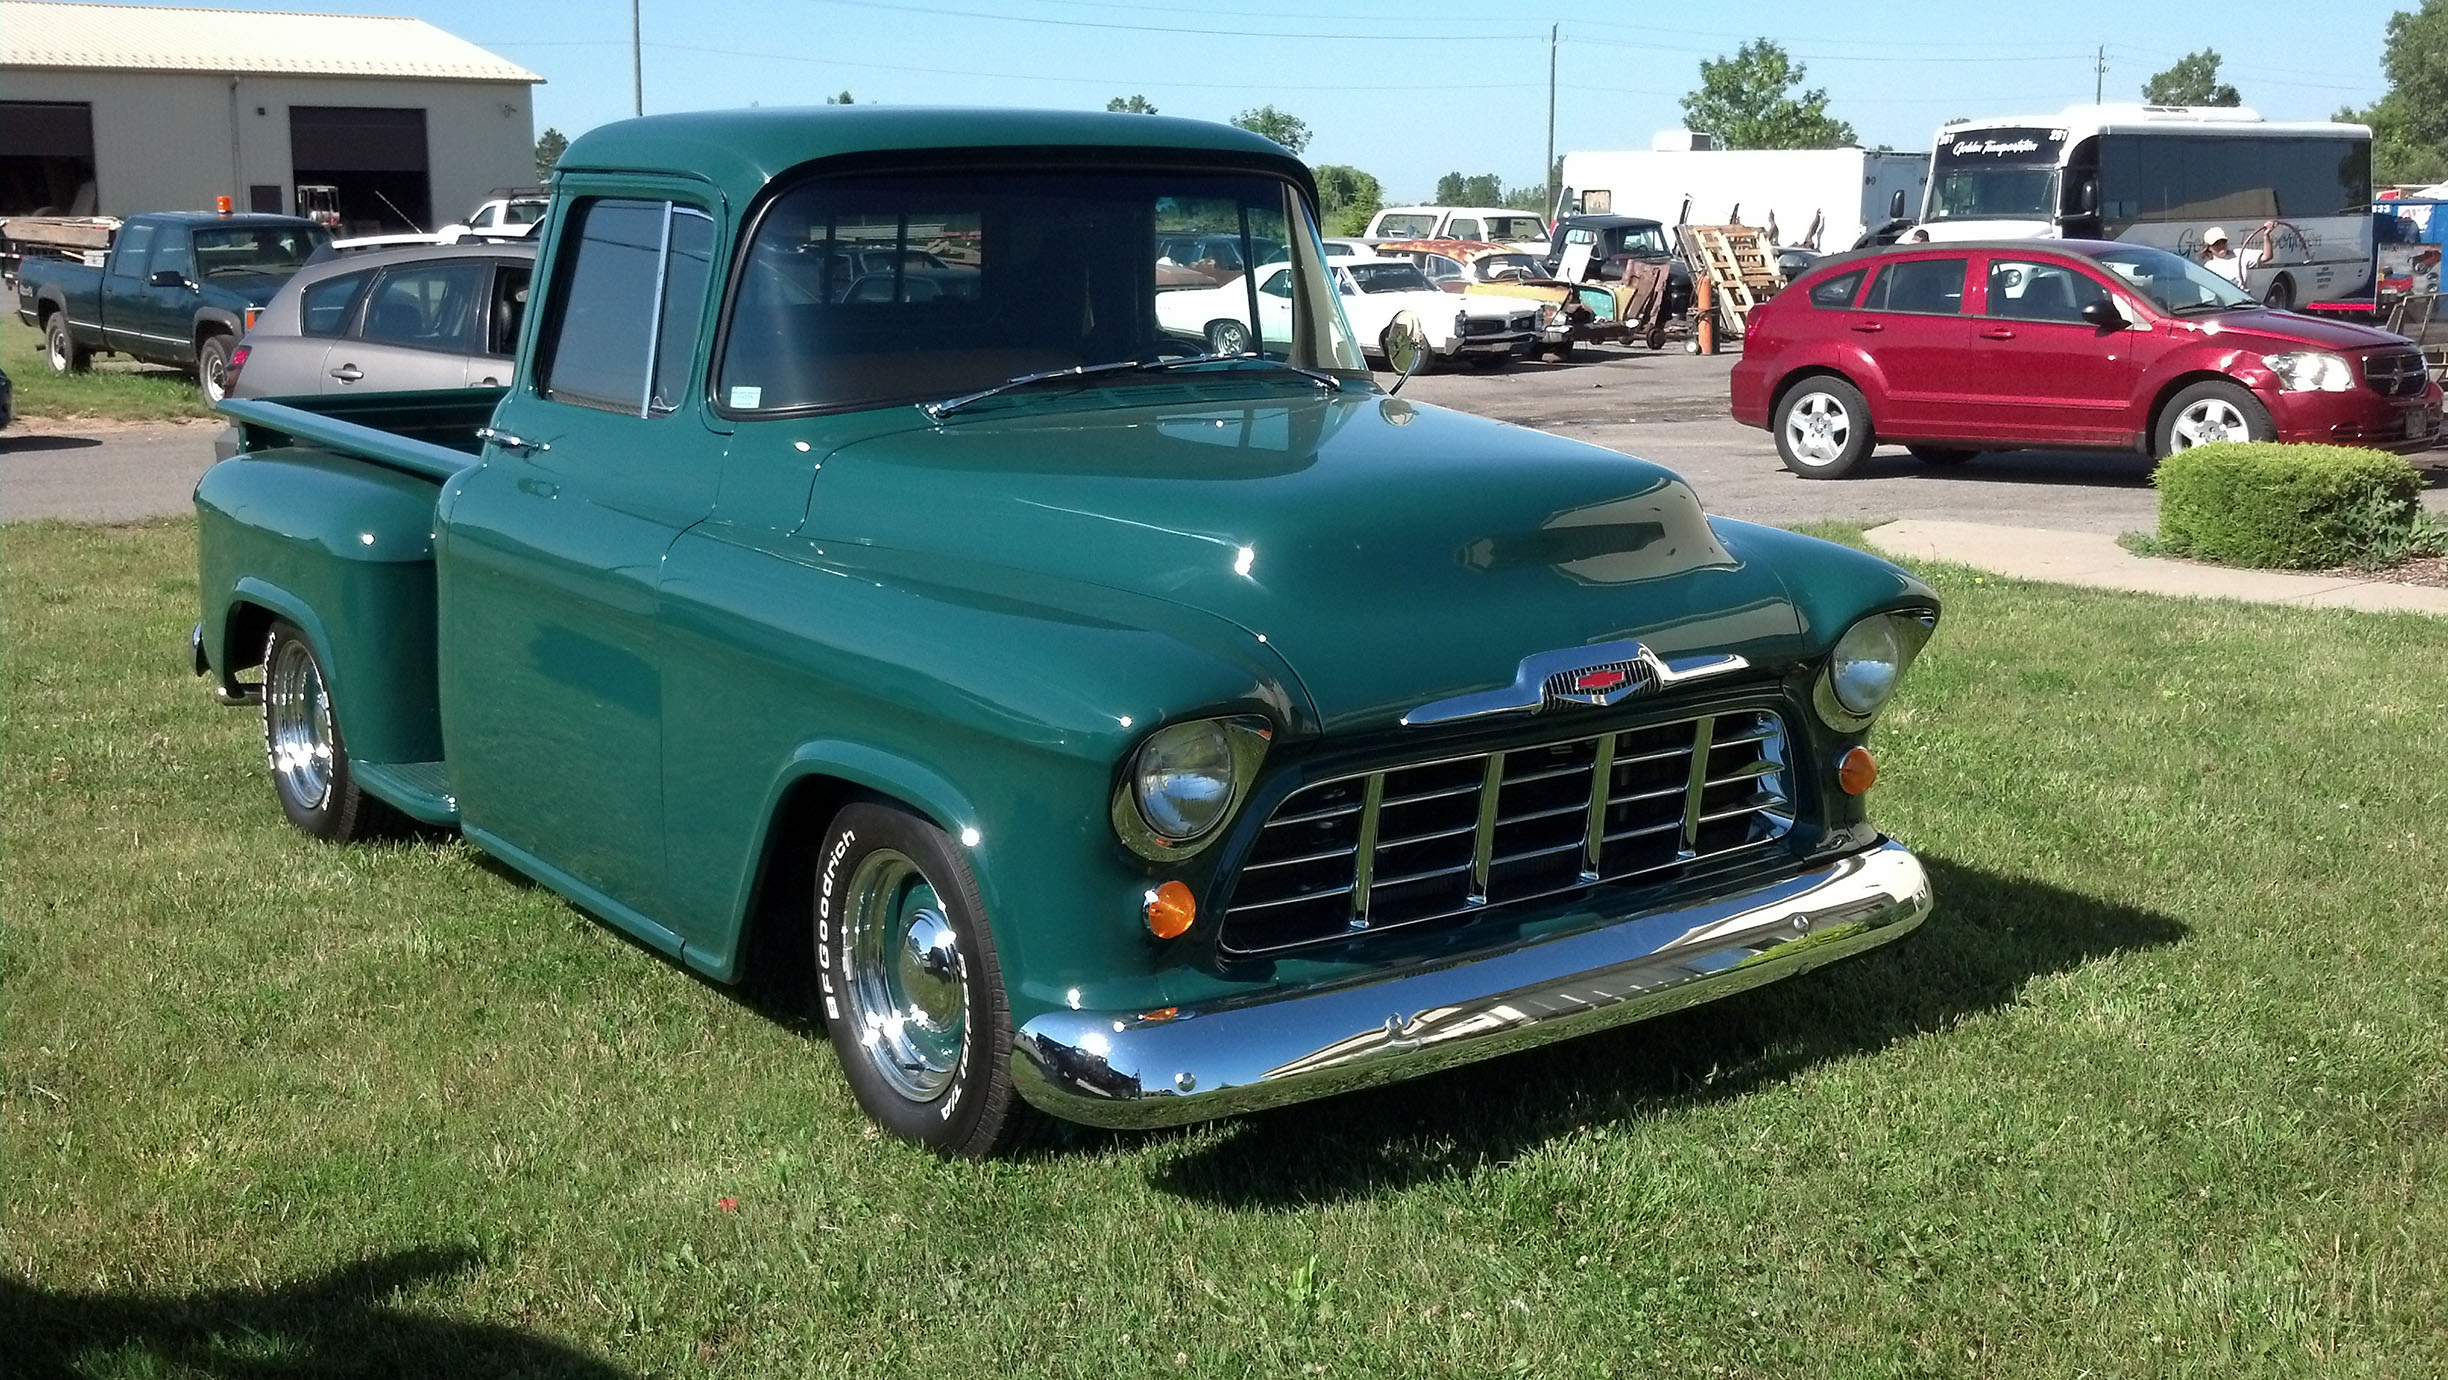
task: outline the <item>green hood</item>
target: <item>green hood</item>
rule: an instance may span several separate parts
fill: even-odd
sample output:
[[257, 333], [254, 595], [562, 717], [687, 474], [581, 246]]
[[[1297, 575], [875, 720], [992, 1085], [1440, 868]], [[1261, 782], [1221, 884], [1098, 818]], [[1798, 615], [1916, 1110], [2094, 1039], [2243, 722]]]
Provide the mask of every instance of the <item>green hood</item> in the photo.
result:
[[1668, 470], [1608, 450], [1381, 395], [1219, 401], [1216, 386], [1130, 388], [947, 420], [852, 442], [825, 459], [804, 532], [821, 540], [955, 554], [980, 563], [1152, 595], [1226, 619], [1259, 636], [1289, 664], [1330, 733], [1385, 727], [1427, 701], [1511, 684], [1520, 660], [1533, 653], [1635, 637], [1666, 659], [1730, 651], [1768, 662], [1797, 653], [1801, 627], [1776, 573], [1724, 546], [1686, 484]]

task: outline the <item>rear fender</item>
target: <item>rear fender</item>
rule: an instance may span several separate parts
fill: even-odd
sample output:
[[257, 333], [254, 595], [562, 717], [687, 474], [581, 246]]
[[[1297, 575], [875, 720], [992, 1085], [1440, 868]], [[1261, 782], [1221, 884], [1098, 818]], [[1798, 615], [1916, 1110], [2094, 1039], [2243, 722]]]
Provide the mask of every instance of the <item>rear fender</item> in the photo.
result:
[[209, 469], [197, 487], [200, 617], [205, 655], [226, 690], [237, 689], [236, 672], [261, 664], [264, 626], [275, 616], [295, 624], [316, 650], [353, 757], [379, 763], [436, 761], [442, 756], [437, 694], [433, 529], [436, 488], [432, 481], [322, 451], [286, 448], [242, 455]]

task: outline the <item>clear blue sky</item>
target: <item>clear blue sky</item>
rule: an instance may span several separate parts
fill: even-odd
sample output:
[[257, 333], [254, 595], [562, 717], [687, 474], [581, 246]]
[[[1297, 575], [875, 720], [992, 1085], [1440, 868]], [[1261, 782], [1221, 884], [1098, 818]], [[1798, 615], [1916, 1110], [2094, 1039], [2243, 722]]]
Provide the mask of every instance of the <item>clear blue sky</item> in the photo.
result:
[[[1697, 85], [1697, 63], [1762, 35], [1782, 43], [1866, 143], [1926, 150], [1934, 127], [1949, 118], [2045, 111], [2092, 98], [2094, 51], [2107, 44], [2106, 98], [2133, 101], [2146, 77], [2204, 45], [2221, 52], [2223, 77], [2270, 119], [2321, 119], [2378, 97], [2385, 20], [2409, 0], [2227, 0], [2205, 5], [2068, 0], [2043, 5], [1757, 0], [1739, 5], [1509, 4], [1470, 0], [1232, 0], [1231, 4], [1132, 3], [1127, 0], [642, 0], [646, 111], [808, 104], [847, 88], [862, 102], [1101, 108], [1108, 97], [1142, 92], [1166, 114], [1222, 120], [1267, 102], [1303, 117], [1313, 130], [1309, 161], [1353, 164], [1376, 174], [1395, 198], [1427, 194], [1442, 171], [1497, 172], [1510, 184], [1538, 180], [1546, 137], [1549, 24], [1560, 24], [1556, 150], [1646, 147], [1653, 132], [1680, 125], [1679, 96]], [[630, 0], [289, 0], [279, 8], [416, 15], [545, 75], [536, 95], [537, 123], [575, 134], [630, 113]]]

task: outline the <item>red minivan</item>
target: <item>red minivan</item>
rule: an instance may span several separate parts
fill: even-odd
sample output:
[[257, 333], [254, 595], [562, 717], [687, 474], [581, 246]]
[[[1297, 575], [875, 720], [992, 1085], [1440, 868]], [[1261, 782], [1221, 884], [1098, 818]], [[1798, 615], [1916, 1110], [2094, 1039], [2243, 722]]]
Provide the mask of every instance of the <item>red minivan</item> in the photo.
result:
[[2182, 257], [2148, 246], [2103, 241], [2053, 240], [1905, 245], [1824, 259], [1751, 315], [1741, 358], [1730, 377], [1734, 419], [1772, 431], [1785, 466], [1806, 478], [1836, 478], [1853, 470], [1878, 442], [1901, 443], [1923, 461], [1953, 464], [1983, 451], [2033, 447], [2117, 450], [2158, 456], [2217, 439], [2325, 442], [2409, 451], [2431, 447], [2440, 433], [2442, 394], [2411, 341], [2381, 330], [2265, 308], [2235, 285]]

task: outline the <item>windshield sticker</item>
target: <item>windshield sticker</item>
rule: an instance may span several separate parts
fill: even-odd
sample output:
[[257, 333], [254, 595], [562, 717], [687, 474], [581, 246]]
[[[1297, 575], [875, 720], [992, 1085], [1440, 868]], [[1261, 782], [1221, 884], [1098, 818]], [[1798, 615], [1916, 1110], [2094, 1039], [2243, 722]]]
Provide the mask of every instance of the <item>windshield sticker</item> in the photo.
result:
[[755, 409], [761, 405], [762, 387], [754, 386], [733, 386], [728, 393], [728, 406], [738, 409]]

